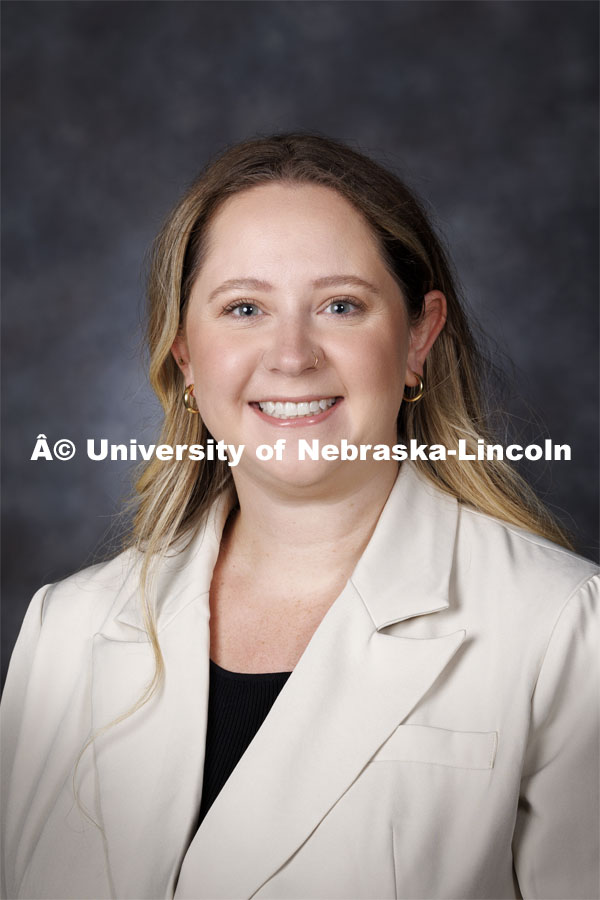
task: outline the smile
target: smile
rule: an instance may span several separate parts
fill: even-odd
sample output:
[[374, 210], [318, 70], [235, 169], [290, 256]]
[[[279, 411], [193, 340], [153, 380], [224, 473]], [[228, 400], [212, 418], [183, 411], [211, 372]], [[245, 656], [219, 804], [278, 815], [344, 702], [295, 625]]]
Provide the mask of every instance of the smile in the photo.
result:
[[334, 413], [343, 400], [341, 396], [335, 397], [306, 399], [296, 401], [286, 400], [267, 400], [256, 402], [250, 402], [250, 406], [261, 419], [278, 427], [291, 427], [316, 425]]
[[287, 401], [261, 401], [257, 403], [262, 412], [272, 417], [280, 419], [291, 419], [300, 418], [317, 414], [328, 409], [336, 403], [336, 397], [297, 402]]

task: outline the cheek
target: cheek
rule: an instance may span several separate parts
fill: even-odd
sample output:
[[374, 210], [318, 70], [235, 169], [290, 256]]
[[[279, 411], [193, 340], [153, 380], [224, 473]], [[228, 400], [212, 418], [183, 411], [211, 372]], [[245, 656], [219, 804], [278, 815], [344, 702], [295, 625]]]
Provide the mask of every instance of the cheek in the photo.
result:
[[214, 439], [239, 444], [239, 436], [236, 430], [240, 415], [238, 400], [246, 383], [249, 369], [245, 361], [247, 356], [240, 347], [233, 346], [231, 342], [224, 342], [215, 334], [206, 329], [203, 333], [203, 339], [188, 343], [193, 371], [194, 391], [199, 411], [203, 422]]
[[399, 328], [395, 322], [388, 322], [387, 333], [378, 332], [370, 341], [359, 370], [362, 383], [363, 396], [368, 404], [369, 417], [375, 427], [393, 427], [395, 436], [395, 425], [402, 402], [408, 351], [408, 334], [404, 328]]
[[387, 334], [376, 332], [370, 335], [364, 335], [349, 349], [352, 357], [351, 363], [357, 384], [363, 383], [365, 389], [373, 393], [375, 399], [385, 393], [396, 394], [399, 390], [400, 396], [403, 389], [408, 347], [408, 341], [404, 332], [399, 333], [391, 325]]
[[226, 396], [235, 394], [238, 387], [242, 385], [251, 370], [251, 354], [248, 347], [241, 342], [223, 341], [219, 336], [206, 330], [202, 338], [190, 342], [190, 354], [195, 382], [205, 394], [210, 393], [212, 399], [218, 399], [218, 395]]

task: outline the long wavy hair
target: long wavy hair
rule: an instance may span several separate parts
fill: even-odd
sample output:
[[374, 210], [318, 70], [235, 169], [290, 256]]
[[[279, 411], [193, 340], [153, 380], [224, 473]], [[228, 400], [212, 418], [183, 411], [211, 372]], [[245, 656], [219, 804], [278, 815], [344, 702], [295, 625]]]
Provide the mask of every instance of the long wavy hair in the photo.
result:
[[[493, 443], [485, 359], [478, 348], [462, 305], [458, 283], [441, 240], [435, 233], [421, 202], [402, 180], [370, 158], [337, 141], [316, 134], [286, 133], [244, 141], [228, 149], [207, 166], [176, 206], [154, 243], [149, 276], [147, 341], [150, 355], [150, 380], [165, 413], [160, 443], [204, 443], [208, 433], [199, 415], [190, 415], [182, 404], [183, 378], [170, 349], [184, 321], [189, 297], [206, 252], [208, 230], [215, 213], [232, 195], [272, 182], [319, 185], [335, 190], [355, 207], [371, 227], [387, 267], [402, 290], [411, 323], [417, 322], [422, 314], [424, 294], [438, 288], [447, 298], [447, 323], [428, 354], [424, 374], [426, 392], [418, 403], [402, 405], [397, 422], [400, 440], [453, 447], [463, 438], [470, 453], [476, 450], [478, 439]], [[155, 612], [150, 589], [152, 566], [165, 553], [194, 534], [215, 498], [233, 484], [227, 462], [183, 460], [171, 463], [154, 459], [146, 464], [136, 485], [138, 504], [129, 545], [142, 551], [142, 607], [148, 635], [154, 649], [156, 665], [154, 678], [135, 708], [147, 702], [162, 681], [164, 666], [156, 632]], [[414, 463], [426, 478], [467, 505], [570, 547], [566, 535], [543, 504], [510, 464], [500, 460], [464, 462], [451, 457], [443, 461], [419, 461]]]

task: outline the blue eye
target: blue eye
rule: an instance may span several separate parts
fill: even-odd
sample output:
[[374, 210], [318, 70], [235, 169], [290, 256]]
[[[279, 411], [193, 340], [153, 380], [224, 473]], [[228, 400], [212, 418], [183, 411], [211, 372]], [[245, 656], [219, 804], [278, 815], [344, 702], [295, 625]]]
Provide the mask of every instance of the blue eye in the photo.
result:
[[231, 304], [224, 310], [226, 313], [230, 313], [239, 318], [250, 318], [255, 316], [260, 313], [260, 309], [256, 305], [243, 301], [239, 301]]
[[340, 317], [356, 311], [357, 309], [357, 304], [349, 300], [343, 299], [339, 299], [331, 302], [327, 308], [330, 311], [335, 315]]

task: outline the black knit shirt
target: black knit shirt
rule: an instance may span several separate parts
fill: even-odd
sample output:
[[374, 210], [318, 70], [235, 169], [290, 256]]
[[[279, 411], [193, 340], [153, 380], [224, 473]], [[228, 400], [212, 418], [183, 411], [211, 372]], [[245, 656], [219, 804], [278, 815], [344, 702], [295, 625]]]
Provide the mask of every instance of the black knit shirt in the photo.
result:
[[208, 713], [202, 796], [198, 824], [202, 822], [209, 809], [265, 719], [279, 693], [289, 677], [290, 672], [253, 674], [229, 672], [210, 660], [210, 671]]

